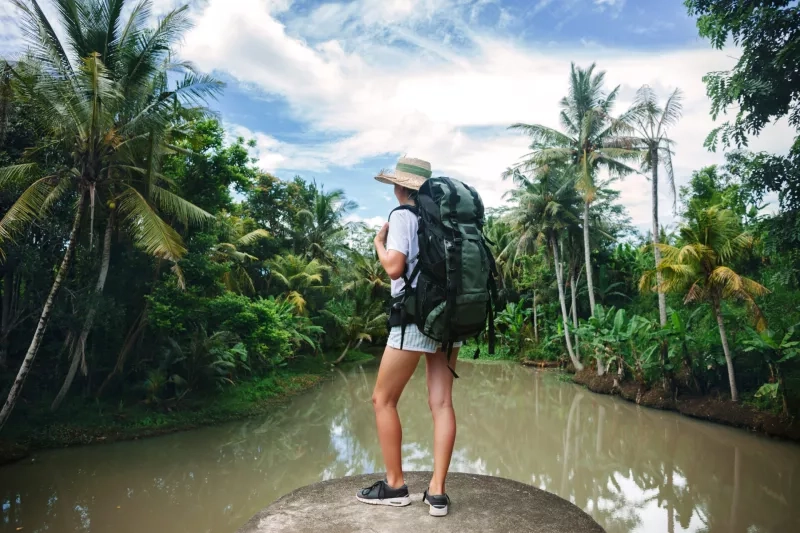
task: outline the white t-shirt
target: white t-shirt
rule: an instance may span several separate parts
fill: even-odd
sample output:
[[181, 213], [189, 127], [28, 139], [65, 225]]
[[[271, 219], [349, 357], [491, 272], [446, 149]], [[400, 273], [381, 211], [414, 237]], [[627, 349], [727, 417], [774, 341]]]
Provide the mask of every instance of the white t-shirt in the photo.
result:
[[[387, 238], [386, 249], [398, 251], [406, 256], [406, 267], [405, 276], [410, 275], [416, 265], [419, 252], [418, 237], [417, 233], [418, 229], [418, 225], [417, 216], [409, 210], [402, 209], [394, 212], [390, 215], [389, 222], [389, 229]], [[405, 285], [405, 281], [401, 277], [396, 280], [391, 280], [391, 296], [396, 296], [401, 293]], [[412, 282], [412, 287], [416, 286], [416, 277]]]

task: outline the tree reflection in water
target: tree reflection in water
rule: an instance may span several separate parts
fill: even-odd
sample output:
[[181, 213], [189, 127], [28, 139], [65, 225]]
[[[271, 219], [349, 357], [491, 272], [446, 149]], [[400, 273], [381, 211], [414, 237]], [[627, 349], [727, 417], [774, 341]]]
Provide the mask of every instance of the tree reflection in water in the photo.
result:
[[[459, 364], [460, 378], [453, 389], [459, 430], [451, 470], [501, 476], [526, 482], [564, 497], [590, 513], [609, 532], [737, 532], [800, 531], [800, 447], [644, 408], [560, 382], [551, 374], [508, 364]], [[29, 461], [0, 469], [0, 532], [23, 531], [135, 532], [148, 531], [231, 533], [263, 506], [293, 489], [319, 480], [383, 470], [371, 403], [376, 365], [363, 365], [340, 371], [332, 380], [265, 417], [146, 440], [46, 452]], [[408, 469], [432, 469], [432, 427], [421, 364], [398, 405], [404, 428], [404, 466]]]

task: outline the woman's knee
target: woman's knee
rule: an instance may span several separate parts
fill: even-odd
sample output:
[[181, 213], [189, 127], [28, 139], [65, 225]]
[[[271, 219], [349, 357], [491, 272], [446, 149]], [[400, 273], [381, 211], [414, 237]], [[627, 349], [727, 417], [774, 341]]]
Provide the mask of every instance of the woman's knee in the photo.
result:
[[439, 395], [437, 394], [433, 395], [429, 394], [428, 400], [428, 404], [432, 414], [442, 410], [449, 409], [453, 408], [452, 402], [452, 398], [448, 395]]
[[384, 391], [381, 391], [376, 389], [373, 393], [372, 398], [373, 408], [376, 410], [387, 408], [396, 408], [398, 399]]

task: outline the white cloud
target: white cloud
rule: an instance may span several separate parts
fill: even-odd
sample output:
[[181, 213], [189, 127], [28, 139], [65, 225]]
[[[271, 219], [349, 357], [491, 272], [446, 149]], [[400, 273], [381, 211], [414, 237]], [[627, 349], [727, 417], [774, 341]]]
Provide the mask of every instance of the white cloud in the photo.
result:
[[[265, 168], [321, 171], [331, 165], [350, 167], [372, 156], [407, 154], [432, 161], [434, 174], [454, 176], [475, 184], [490, 207], [500, 204], [509, 184], [500, 180], [500, 174], [526, 152], [526, 138], [504, 129], [513, 122], [536, 122], [558, 127], [558, 100], [566, 92], [570, 60], [583, 67], [594, 61], [605, 71], [608, 86], [621, 85], [619, 111], [630, 105], [637, 87], [648, 83], [663, 97], [677, 85], [686, 93], [684, 118], [671, 133], [677, 143], [675, 165], [678, 183], [686, 183], [692, 170], [724, 160], [722, 155], [705, 151], [701, 143], [714, 125], [709, 115], [709, 104], [701, 78], [708, 72], [732, 67], [730, 52], [702, 48], [648, 53], [595, 46], [570, 49], [533, 49], [514, 41], [487, 34], [472, 33], [469, 52], [418, 35], [413, 28], [431, 16], [448, 16], [456, 12], [437, 13], [435, 7], [454, 4], [448, 0], [397, 0], [388, 3], [363, 0], [346, 4], [325, 4], [308, 17], [331, 17], [337, 9], [340, 28], [357, 16], [362, 27], [380, 25], [395, 36], [402, 35], [421, 50], [414, 52], [383, 47], [377, 54], [369, 49], [369, 42], [349, 37], [350, 33], [313, 45], [288, 32], [285, 25], [274, 18], [269, 7], [253, 0], [242, 0], [233, 4], [219, 0], [210, 0], [187, 39], [182, 54], [206, 70], [222, 68], [242, 82], [250, 83], [287, 99], [294, 116], [319, 132], [336, 133], [336, 140], [310, 145], [290, 145], [263, 134], [256, 134], [260, 158]], [[622, 198], [636, 224], [646, 224], [650, 215], [649, 183], [640, 177], [630, 177], [621, 184]], [[768, 128], [752, 147], [778, 151], [787, 150], [792, 137], [786, 124]], [[667, 222], [670, 202], [666, 187], [662, 187], [662, 211]], [[620, 1], [604, 0], [597, 3], [607, 7], [620, 7]]]
[[605, 7], [616, 8], [620, 9], [625, 5], [625, 0], [594, 0], [594, 4], [602, 8]]
[[365, 218], [355, 214], [349, 214], [344, 219], [345, 222], [350, 222], [363, 223], [372, 228], [379, 228], [383, 226], [387, 221], [386, 217], [379, 216], [369, 217]]
[[[703, 140], [713, 126], [701, 77], [709, 71], [729, 68], [733, 63], [729, 52], [703, 48], [648, 53], [591, 46], [569, 50], [535, 49], [491, 35], [473, 34], [469, 53], [415, 36], [414, 25], [420, 18], [430, 17], [437, 2], [422, 0], [397, 1], [386, 5], [365, 0], [335, 8], [357, 12], [363, 8], [362, 23], [378, 24], [379, 20], [398, 22], [398, 13], [413, 14], [413, 22], [386, 30], [411, 36], [422, 52], [386, 50], [387, 62], [366, 52], [367, 43], [342, 37], [313, 45], [292, 34], [257, 1], [242, 0], [234, 5], [220, 0], [212, 0], [198, 18], [196, 29], [187, 36], [183, 55], [207, 69], [223, 68], [240, 80], [286, 98], [295, 116], [321, 132], [337, 133], [337, 140], [313, 145], [291, 145], [262, 134], [257, 136], [261, 159], [268, 169], [321, 170], [331, 165], [350, 166], [372, 156], [408, 154], [432, 161], [435, 174], [455, 176], [475, 184], [489, 206], [500, 204], [509, 184], [500, 180], [500, 174], [526, 152], [526, 139], [503, 128], [514, 122], [536, 122], [558, 127], [558, 100], [566, 92], [570, 60], [584, 67], [594, 61], [606, 72], [608, 86], [621, 85], [619, 111], [630, 104], [637, 88], [646, 82], [664, 96], [677, 85], [686, 93], [684, 118], [671, 133], [676, 142], [675, 170], [678, 183], [685, 183], [693, 170], [723, 160], [722, 154], [711, 154], [703, 148]], [[635, 224], [646, 224], [650, 215], [649, 183], [640, 177], [630, 177], [619, 186]], [[778, 151], [788, 150], [791, 137], [785, 124], [767, 129], [752, 147]], [[662, 186], [662, 212], [668, 221], [669, 196]], [[331, 8], [322, 5], [311, 17]], [[603, 0], [609, 8], [621, 3]]]
[[[285, 99], [294, 118], [304, 122], [317, 139], [329, 132], [332, 141], [303, 144], [285, 143], [266, 133], [227, 123], [231, 134], [256, 139], [255, 155], [265, 170], [321, 173], [332, 166], [352, 166], [372, 157], [406, 154], [432, 161], [435, 174], [462, 178], [477, 186], [488, 206], [498, 206], [510, 184], [499, 179], [500, 173], [526, 152], [526, 138], [504, 129], [513, 122], [536, 122], [558, 127], [558, 100], [566, 92], [570, 60], [583, 67], [594, 61], [605, 72], [608, 86], [621, 85], [620, 111], [630, 103], [637, 88], [647, 82], [663, 97], [677, 85], [686, 93], [684, 118], [671, 134], [676, 141], [675, 169], [678, 183], [686, 183], [692, 170], [723, 161], [723, 155], [706, 152], [701, 143], [713, 126], [702, 76], [710, 71], [730, 68], [734, 62], [731, 51], [715, 51], [701, 43], [697, 49], [649, 52], [605, 48], [595, 43], [572, 47], [533, 47], [468, 22], [488, 3], [484, 0], [362, 0], [322, 4], [302, 17], [291, 12], [292, 0], [204, 0], [193, 7], [194, 28], [186, 36], [180, 53], [206, 71], [223, 70], [240, 81]], [[650, 214], [649, 183], [641, 177], [629, 177], [619, 187], [635, 224], [647, 224]], [[766, 129], [752, 148], [781, 152], [787, 150], [794, 133], [783, 123]], [[592, 0], [597, 9], [620, 9], [624, 0]], [[176, 0], [157, 0], [155, 13], [164, 13]], [[662, 214], [666, 215], [671, 201], [663, 185]], [[549, 0], [538, 0], [534, 9], [548, 7]], [[262, 129], [267, 131], [271, 117], [264, 116]]]

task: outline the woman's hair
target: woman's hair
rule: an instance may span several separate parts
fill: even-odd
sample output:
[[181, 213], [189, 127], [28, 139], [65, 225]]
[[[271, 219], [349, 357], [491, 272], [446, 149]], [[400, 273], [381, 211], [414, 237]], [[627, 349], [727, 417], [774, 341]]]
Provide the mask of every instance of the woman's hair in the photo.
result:
[[409, 199], [414, 202], [415, 206], [418, 202], [418, 190], [407, 188], [405, 188], [407, 192], [408, 196]]

